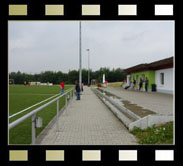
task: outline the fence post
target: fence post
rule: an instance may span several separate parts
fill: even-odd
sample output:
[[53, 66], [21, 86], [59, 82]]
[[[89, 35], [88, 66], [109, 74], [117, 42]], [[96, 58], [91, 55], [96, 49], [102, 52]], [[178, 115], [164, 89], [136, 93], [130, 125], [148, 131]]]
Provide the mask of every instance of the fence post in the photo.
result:
[[32, 117], [32, 144], [34, 145], [35, 144], [36, 136], [36, 115], [35, 113]]
[[70, 92], [70, 102], [72, 98], [72, 89]]
[[67, 93], [65, 96], [65, 101], [66, 99], [65, 104], [67, 108]]
[[57, 101], [57, 115], [56, 119], [57, 123], [57, 132], [59, 132], [59, 118], [58, 120], [59, 114], [59, 98]]

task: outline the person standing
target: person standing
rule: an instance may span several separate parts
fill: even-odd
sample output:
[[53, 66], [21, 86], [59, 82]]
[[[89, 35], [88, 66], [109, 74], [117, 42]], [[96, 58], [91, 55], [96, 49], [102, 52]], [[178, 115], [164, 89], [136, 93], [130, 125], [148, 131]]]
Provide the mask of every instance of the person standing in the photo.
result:
[[75, 100], [80, 100], [80, 87], [78, 81], [75, 82], [76, 86], [75, 84], [76, 95], [77, 99]]
[[145, 83], [145, 90], [147, 93], [148, 89], [148, 82], [149, 82], [147, 77], [146, 76]]
[[134, 78], [133, 80], [133, 89], [134, 89], [136, 84], [136, 80]]
[[105, 81], [105, 86], [107, 89], [108, 82], [109, 81]]
[[130, 88], [133, 89], [134, 87], [133, 81], [130, 81]]
[[140, 92], [143, 84], [143, 81], [141, 77], [140, 79], [139, 86], [139, 90]]
[[64, 94], [64, 82], [62, 82], [60, 83], [61, 89], [61, 95]]
[[82, 82], [81, 87], [82, 93], [83, 91], [83, 84]]

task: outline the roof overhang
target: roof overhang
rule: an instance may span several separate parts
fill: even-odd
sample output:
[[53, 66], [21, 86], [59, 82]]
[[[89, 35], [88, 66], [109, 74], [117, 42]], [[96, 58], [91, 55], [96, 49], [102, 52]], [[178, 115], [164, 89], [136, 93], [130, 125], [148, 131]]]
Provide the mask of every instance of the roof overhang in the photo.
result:
[[157, 70], [169, 68], [173, 68], [173, 57], [172, 57], [165, 59], [151, 63], [147, 64], [140, 64], [136, 66], [131, 67], [124, 70], [127, 74], [133, 73], [146, 71], [151, 70]]

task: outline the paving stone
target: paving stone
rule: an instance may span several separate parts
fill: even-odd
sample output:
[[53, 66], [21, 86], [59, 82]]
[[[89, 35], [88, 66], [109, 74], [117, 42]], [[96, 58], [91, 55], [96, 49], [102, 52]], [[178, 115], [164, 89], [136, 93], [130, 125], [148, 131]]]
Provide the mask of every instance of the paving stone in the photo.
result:
[[43, 139], [41, 143], [43, 145], [133, 145], [137, 144], [137, 140], [125, 127], [117, 118], [102, 102], [93, 92], [89, 87], [85, 87], [82, 95], [81, 96], [81, 100], [78, 101], [74, 99], [66, 109], [67, 111], [62, 114], [59, 118], [59, 132], [56, 134], [54, 134], [56, 130], [56, 124], [49, 130], [47, 135]]
[[127, 100], [131, 102], [133, 104], [137, 104], [137, 105], [150, 110], [159, 114], [169, 115], [173, 115], [174, 114], [173, 103], [173, 95], [169, 94], [165, 94], [156, 92], [139, 92], [135, 90], [126, 90], [120, 87], [115, 88], [109, 87], [103, 89], [118, 96], [125, 100]]

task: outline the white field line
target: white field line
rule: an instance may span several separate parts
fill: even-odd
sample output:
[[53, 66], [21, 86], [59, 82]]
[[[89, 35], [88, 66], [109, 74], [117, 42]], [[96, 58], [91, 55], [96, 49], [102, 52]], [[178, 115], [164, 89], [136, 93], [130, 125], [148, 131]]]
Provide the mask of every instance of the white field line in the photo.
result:
[[42, 94], [36, 93], [38, 94], [30, 93], [23, 94], [17, 93], [12, 93], [8, 95], [56, 95], [54, 94]]
[[59, 93], [55, 95], [40, 102], [33, 105], [29, 107], [14, 114], [8, 117], [9, 119], [17, 115], [19, 115], [19, 114], [24, 112], [31, 108], [36, 106], [46, 101], [59, 95], [61, 93]]

